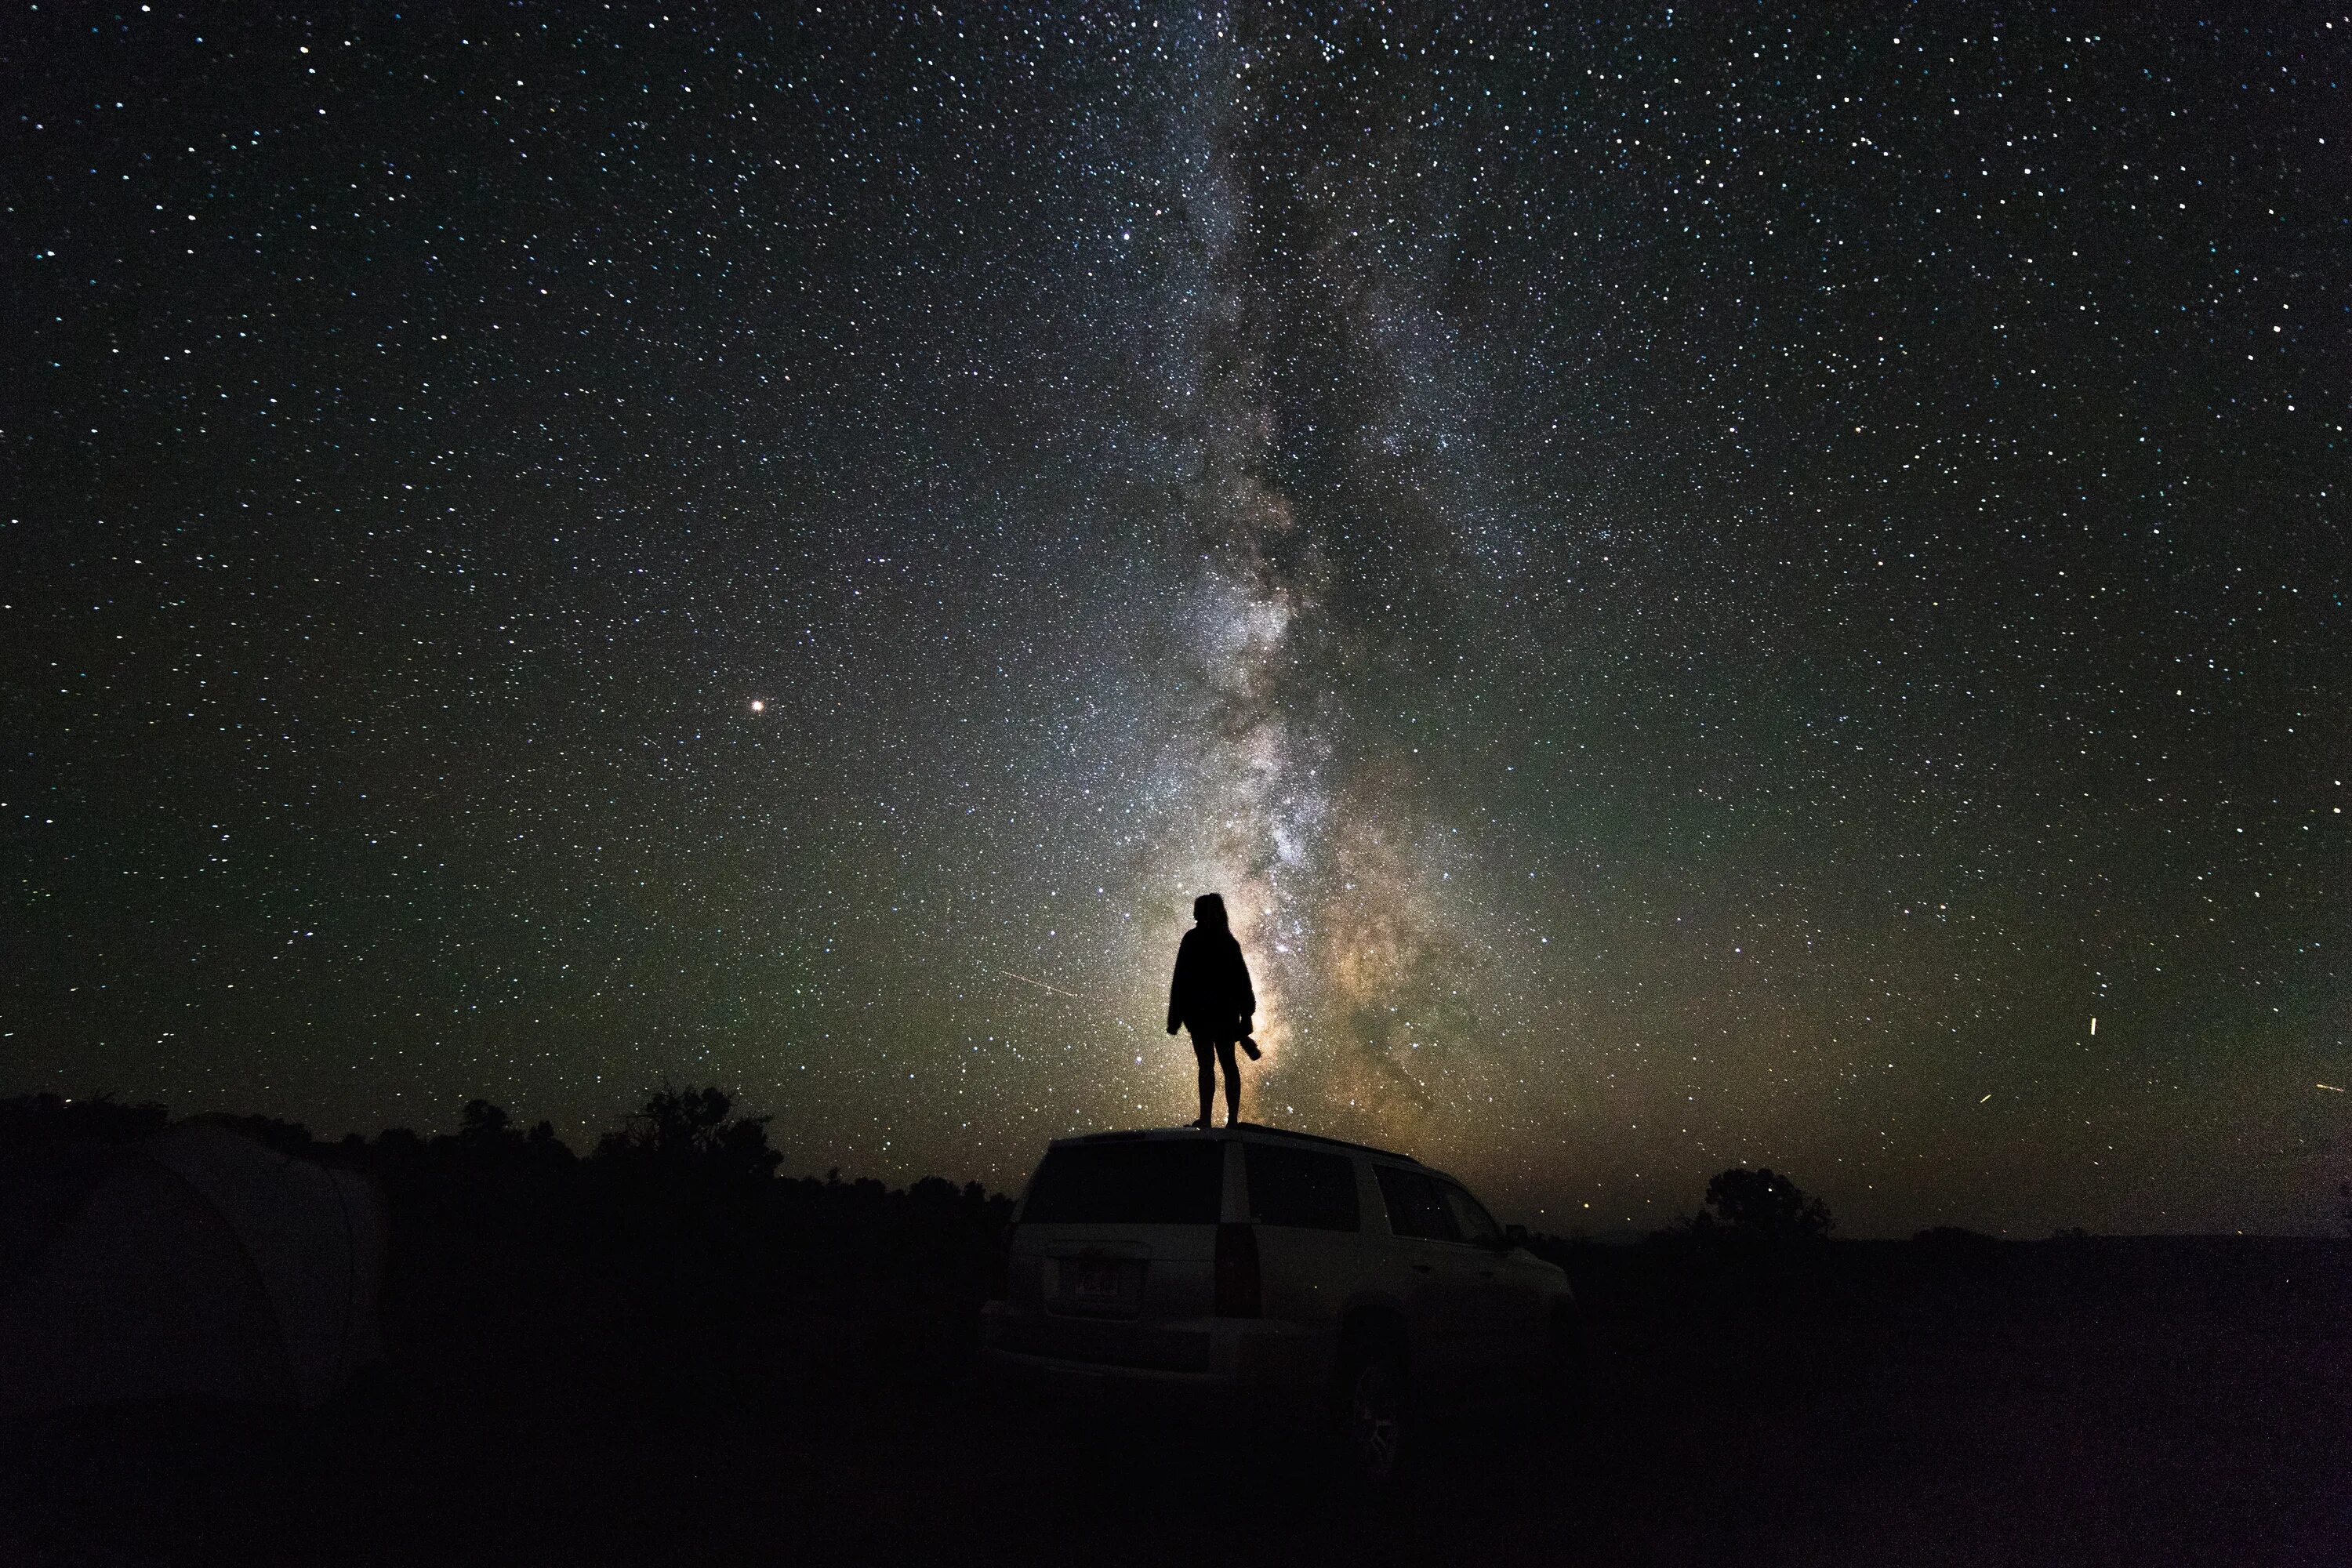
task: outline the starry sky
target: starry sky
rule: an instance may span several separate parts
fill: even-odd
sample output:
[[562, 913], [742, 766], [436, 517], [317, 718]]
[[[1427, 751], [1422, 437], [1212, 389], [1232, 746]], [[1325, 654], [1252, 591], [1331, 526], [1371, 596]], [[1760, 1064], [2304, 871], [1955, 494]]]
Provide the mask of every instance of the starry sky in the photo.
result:
[[2352, 1159], [2347, 462], [2352, 407], [2352, 16], [2318, 8], [1886, 8], [1874, 23], [1782, 7], [614, 6], [92, 6], [16, 4], [0, 26], [9, 73], [0, 607], [6, 892], [0, 1086], [295, 1116], [323, 1131], [446, 1125], [477, 1095], [585, 1139], [662, 1083], [718, 1082], [773, 1120], [788, 1168], [1019, 1181], [1049, 1135], [1191, 1116], [1192, 1054], [1161, 1032], [1167, 970], [1196, 891], [1223, 889], [1258, 981], [1264, 1047], [1244, 1114], [1415, 1152], [1538, 1228], [1610, 1235], [1687, 1213], [1713, 1170], [1763, 1163], [1826, 1197], [1847, 1232], [2329, 1229]]

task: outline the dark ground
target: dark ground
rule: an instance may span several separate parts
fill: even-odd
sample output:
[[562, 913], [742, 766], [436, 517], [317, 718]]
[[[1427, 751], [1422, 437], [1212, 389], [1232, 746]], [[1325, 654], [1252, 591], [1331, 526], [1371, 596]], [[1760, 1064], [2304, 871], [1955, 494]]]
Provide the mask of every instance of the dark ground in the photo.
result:
[[748, 1310], [487, 1310], [462, 1267], [395, 1279], [393, 1365], [380, 1381], [311, 1415], [150, 1406], [48, 1419], [8, 1436], [0, 1458], [0, 1560], [15, 1563], [1172, 1562], [1177, 1560], [1495, 1563], [2344, 1563], [2352, 1561], [2352, 1243], [2237, 1239], [1990, 1243], [1958, 1241], [1734, 1249], [1667, 1246], [1559, 1248], [1586, 1302], [1594, 1341], [1594, 1387], [1571, 1416], [1507, 1408], [1455, 1417], [1424, 1447], [1414, 1484], [1386, 1500], [1351, 1490], [1311, 1428], [1243, 1426], [1092, 1398], [1010, 1395], [972, 1373], [968, 1300], [874, 1276]]

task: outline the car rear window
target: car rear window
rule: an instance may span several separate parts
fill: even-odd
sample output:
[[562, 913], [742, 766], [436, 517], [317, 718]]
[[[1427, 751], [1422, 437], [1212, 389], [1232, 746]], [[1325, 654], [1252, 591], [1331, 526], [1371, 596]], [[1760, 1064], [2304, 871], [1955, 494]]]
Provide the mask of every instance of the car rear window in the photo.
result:
[[1360, 1208], [1352, 1163], [1345, 1155], [1251, 1142], [1244, 1145], [1252, 1219], [1258, 1224], [1353, 1232], [1360, 1228]]
[[1462, 1238], [1475, 1245], [1491, 1246], [1501, 1243], [1502, 1233], [1491, 1215], [1481, 1204], [1457, 1184], [1441, 1184], [1442, 1191]]
[[1449, 1241], [1461, 1239], [1439, 1182], [1426, 1174], [1396, 1167], [1377, 1164], [1375, 1168], [1392, 1233], [1397, 1237]]
[[1068, 1145], [1050, 1150], [1032, 1182], [1022, 1216], [1024, 1223], [1213, 1224], [1220, 1219], [1223, 1144], [1207, 1141], [1155, 1140], [1117, 1143]]

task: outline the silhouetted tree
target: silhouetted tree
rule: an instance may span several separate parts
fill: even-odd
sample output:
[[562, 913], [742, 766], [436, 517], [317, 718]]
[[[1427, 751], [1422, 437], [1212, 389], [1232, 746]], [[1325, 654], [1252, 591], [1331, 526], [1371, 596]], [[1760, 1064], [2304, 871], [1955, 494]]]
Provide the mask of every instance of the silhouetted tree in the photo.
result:
[[502, 1108], [491, 1102], [478, 1099], [467, 1101], [461, 1112], [460, 1129], [456, 1138], [460, 1146], [490, 1149], [520, 1144], [522, 1136], [512, 1128], [509, 1114]]
[[782, 1155], [767, 1145], [766, 1117], [731, 1117], [732, 1099], [717, 1088], [686, 1089], [656, 1092], [642, 1111], [600, 1141], [594, 1156], [601, 1161], [651, 1161], [671, 1169], [692, 1167], [711, 1174], [768, 1179], [781, 1163]]
[[545, 1171], [572, 1164], [575, 1157], [556, 1135], [551, 1122], [541, 1121], [526, 1134], [517, 1128], [508, 1111], [494, 1103], [474, 1099], [462, 1109], [459, 1131], [433, 1139], [433, 1145], [444, 1160], [481, 1168], [514, 1172], [525, 1170]]
[[1792, 1182], [1768, 1168], [1734, 1168], [1719, 1173], [1709, 1181], [1704, 1198], [1705, 1207], [1679, 1227], [1686, 1234], [1722, 1232], [1736, 1237], [1769, 1240], [1794, 1240], [1824, 1237], [1835, 1224], [1823, 1202], [1807, 1195]]

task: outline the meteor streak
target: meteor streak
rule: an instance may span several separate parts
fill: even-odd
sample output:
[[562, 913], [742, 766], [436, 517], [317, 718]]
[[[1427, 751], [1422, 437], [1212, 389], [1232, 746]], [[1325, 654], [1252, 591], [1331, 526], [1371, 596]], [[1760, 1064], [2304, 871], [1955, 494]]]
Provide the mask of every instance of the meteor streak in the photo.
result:
[[1093, 1002], [1094, 999], [1053, 984], [1007, 970], [998, 968], [992, 972], [1024, 984], [1046, 992], [1084, 1002]]

